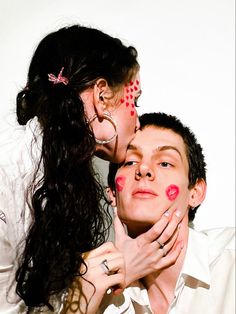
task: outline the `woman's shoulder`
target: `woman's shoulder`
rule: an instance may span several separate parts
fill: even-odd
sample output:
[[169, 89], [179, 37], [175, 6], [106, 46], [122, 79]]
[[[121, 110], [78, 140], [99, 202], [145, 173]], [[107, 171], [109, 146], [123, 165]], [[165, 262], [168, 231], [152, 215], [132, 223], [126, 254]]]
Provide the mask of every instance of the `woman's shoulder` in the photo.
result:
[[38, 158], [41, 148], [41, 136], [40, 127], [37, 118], [30, 120], [27, 124], [23, 126], [18, 124], [16, 120], [11, 116], [1, 129], [0, 134], [0, 167], [5, 174], [10, 174], [15, 172], [22, 171], [25, 167], [25, 171], [28, 171], [28, 167], [32, 165], [33, 158]]

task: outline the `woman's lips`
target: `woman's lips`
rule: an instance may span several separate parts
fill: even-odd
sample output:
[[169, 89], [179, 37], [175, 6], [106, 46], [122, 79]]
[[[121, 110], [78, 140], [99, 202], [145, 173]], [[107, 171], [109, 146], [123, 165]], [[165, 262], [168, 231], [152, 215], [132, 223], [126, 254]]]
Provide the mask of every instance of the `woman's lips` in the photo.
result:
[[146, 199], [150, 198], [154, 198], [158, 196], [158, 194], [154, 191], [150, 189], [144, 188], [137, 188], [139, 189], [135, 189], [132, 193], [132, 196], [135, 198], [142, 198]]

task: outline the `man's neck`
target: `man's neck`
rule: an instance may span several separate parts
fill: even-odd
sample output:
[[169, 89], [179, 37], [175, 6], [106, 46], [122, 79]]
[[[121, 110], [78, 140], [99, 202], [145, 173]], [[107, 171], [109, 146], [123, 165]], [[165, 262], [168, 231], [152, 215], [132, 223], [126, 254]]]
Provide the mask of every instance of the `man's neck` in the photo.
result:
[[157, 272], [151, 274], [145, 277], [141, 280], [143, 284], [146, 288], [148, 292], [150, 302], [154, 313], [156, 313], [155, 309], [158, 308], [158, 313], [166, 313], [174, 297], [174, 293], [177, 281], [183, 266], [188, 240], [188, 228], [187, 221], [182, 221], [177, 241], [178, 242], [184, 240], [184, 246], [181, 252], [174, 265], [165, 268]]

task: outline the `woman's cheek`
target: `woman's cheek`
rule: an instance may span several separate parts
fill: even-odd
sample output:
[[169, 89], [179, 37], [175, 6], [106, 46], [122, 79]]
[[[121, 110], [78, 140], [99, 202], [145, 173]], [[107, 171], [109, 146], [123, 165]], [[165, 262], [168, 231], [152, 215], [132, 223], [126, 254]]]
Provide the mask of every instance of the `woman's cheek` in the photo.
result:
[[120, 103], [123, 104], [127, 111], [127, 116], [130, 117], [136, 117], [136, 112], [134, 99], [135, 97], [135, 93], [139, 88], [139, 84], [140, 84], [138, 80], [134, 80], [136, 81], [131, 81], [127, 84], [126, 84], [124, 92], [124, 97], [120, 99]]
[[120, 176], [116, 177], [115, 181], [115, 185], [117, 192], [121, 192], [123, 189], [125, 185], [126, 177], [124, 176]]
[[166, 195], [168, 199], [168, 200], [173, 201], [178, 197], [179, 193], [179, 187], [177, 185], [173, 184], [169, 185], [166, 189]]

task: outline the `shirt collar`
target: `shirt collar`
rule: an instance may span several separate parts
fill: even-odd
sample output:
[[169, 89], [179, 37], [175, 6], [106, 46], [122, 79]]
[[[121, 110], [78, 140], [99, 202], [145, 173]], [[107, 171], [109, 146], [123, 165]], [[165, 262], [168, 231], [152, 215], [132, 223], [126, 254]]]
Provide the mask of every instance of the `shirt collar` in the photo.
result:
[[185, 279], [187, 275], [198, 280], [204, 283], [209, 287], [210, 285], [210, 280], [209, 257], [209, 247], [208, 238], [206, 234], [197, 231], [193, 229], [189, 228], [189, 233], [188, 244], [185, 258], [182, 270], [180, 276], [182, 275]]
[[[207, 235], [201, 232], [199, 232], [193, 229], [189, 228], [188, 244], [184, 262], [179, 278], [177, 282], [176, 288], [178, 291], [183, 284], [180, 283], [183, 279], [186, 283], [191, 278], [195, 279], [202, 282], [205, 287], [209, 288], [210, 284], [210, 277], [209, 260], [208, 247], [209, 247]], [[136, 302], [141, 305], [150, 307], [147, 291], [140, 281], [136, 281], [130, 286], [126, 290], [129, 296]]]
[[140, 281], [136, 281], [132, 283], [126, 290], [131, 298], [133, 300], [139, 304], [145, 306], [150, 306], [149, 301], [148, 294], [146, 289], [142, 284]]

